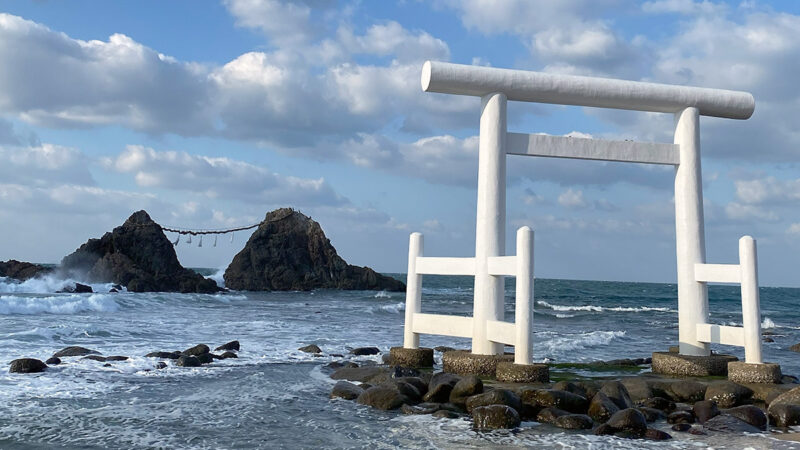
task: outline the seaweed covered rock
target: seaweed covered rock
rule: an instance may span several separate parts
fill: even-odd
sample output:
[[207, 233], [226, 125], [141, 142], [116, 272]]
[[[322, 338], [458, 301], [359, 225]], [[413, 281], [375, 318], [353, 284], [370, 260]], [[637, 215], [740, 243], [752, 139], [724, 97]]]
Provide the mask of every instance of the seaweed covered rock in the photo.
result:
[[172, 244], [163, 233], [161, 226], [154, 222], [146, 212], [142, 210], [131, 215], [124, 224], [106, 233], [100, 239], [90, 239], [73, 253], [62, 259], [61, 270], [74, 277], [84, 278], [91, 282], [105, 283], [110, 282], [126, 286], [129, 291], [138, 292], [187, 292], [212, 293], [220, 290], [215, 282], [181, 266]]
[[22, 281], [26, 281], [26, 280], [50, 273], [54, 269], [44, 266], [27, 262], [23, 262], [11, 259], [7, 261], [0, 261], [0, 277], [6, 277]]
[[226, 286], [231, 289], [255, 291], [332, 289], [405, 291], [404, 283], [393, 278], [382, 275], [367, 267], [360, 267], [347, 264], [337, 253], [317, 222], [299, 212], [286, 207], [268, 213], [264, 221], [252, 235], [242, 251], [238, 253], [225, 271], [224, 278]]

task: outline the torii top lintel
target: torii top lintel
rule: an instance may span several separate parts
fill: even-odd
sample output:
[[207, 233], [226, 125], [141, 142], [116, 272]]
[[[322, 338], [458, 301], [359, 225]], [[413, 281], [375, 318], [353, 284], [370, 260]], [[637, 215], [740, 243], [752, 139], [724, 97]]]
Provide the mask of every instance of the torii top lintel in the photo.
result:
[[701, 115], [734, 119], [747, 119], [754, 113], [755, 101], [752, 95], [746, 92], [591, 77], [552, 74], [537, 72], [455, 64], [428, 60], [423, 66], [421, 81], [423, 91], [461, 95], [482, 96], [495, 92], [503, 92], [508, 100], [657, 112], [675, 113], [689, 107], [696, 107]]

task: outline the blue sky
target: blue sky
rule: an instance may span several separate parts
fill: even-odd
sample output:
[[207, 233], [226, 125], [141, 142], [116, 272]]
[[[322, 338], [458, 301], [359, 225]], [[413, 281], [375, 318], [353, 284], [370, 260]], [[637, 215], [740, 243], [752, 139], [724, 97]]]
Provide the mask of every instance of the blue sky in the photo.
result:
[[[427, 255], [466, 256], [473, 254], [479, 99], [420, 92], [420, 68], [426, 59], [521, 69], [744, 90], [756, 96], [756, 112], [749, 121], [701, 119], [708, 262], [736, 263], [738, 238], [748, 233], [758, 239], [761, 282], [765, 285], [800, 286], [797, 255], [800, 248], [800, 113], [800, 5], [796, 2], [659, 0], [465, 1], [333, 1], [226, 0], [221, 2], [159, 1], [122, 2], [56, 1], [5, 2], [0, 8], [0, 257], [55, 263], [90, 237], [97, 237], [143, 207], [161, 224], [177, 227], [219, 228], [257, 223], [269, 209], [291, 205], [319, 221], [341, 255], [350, 262], [384, 271], [404, 271], [409, 232], [424, 232]], [[675, 280], [673, 168], [509, 157], [507, 237], [524, 224], [536, 229], [536, 274], [541, 277], [670, 282]], [[510, 131], [672, 142], [671, 115], [514, 103], [508, 105]], [[232, 244], [225, 238], [215, 248], [178, 245], [179, 258], [187, 266], [225, 267], [247, 238], [237, 234]]]

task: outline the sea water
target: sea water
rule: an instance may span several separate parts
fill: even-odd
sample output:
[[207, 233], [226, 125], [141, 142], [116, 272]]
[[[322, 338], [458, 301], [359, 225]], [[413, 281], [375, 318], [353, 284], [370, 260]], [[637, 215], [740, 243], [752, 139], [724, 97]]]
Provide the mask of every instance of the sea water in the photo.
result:
[[[385, 352], [403, 341], [404, 293], [347, 291], [195, 294], [108, 292], [112, 285], [93, 285], [95, 294], [53, 294], [75, 280], [44, 279], [18, 283], [0, 277], [0, 368], [18, 357], [46, 359], [64, 346], [79, 345], [110, 355], [130, 356], [129, 361], [105, 363], [72, 357], [40, 374], [12, 374], [0, 369], [0, 448], [197, 448], [201, 449], [272, 448], [706, 448], [793, 448], [764, 435], [726, 435], [696, 436], [672, 431], [673, 440], [662, 442], [634, 441], [569, 432], [528, 421], [518, 430], [481, 433], [471, 431], [469, 422], [378, 411], [347, 401], [327, 398], [334, 383], [323, 366], [358, 346], [376, 346]], [[534, 353], [536, 360], [559, 363], [645, 357], [677, 343], [676, 285], [664, 284], [554, 280], [535, 280]], [[800, 289], [761, 288], [763, 327], [773, 333], [774, 343], [764, 343], [764, 359], [782, 364], [784, 373], [800, 375], [800, 357], [786, 348], [800, 341]], [[472, 310], [472, 278], [425, 276], [423, 312], [468, 316]], [[148, 352], [182, 350], [202, 342], [213, 347], [235, 339], [242, 343], [238, 359], [221, 360], [200, 368], [170, 367], [154, 371], [155, 359], [143, 357]], [[710, 290], [711, 321], [726, 325], [742, 325], [738, 287], [712, 286]], [[423, 335], [422, 345], [468, 348], [469, 340]], [[514, 282], [507, 280], [506, 319], [513, 320]], [[317, 357], [296, 350], [314, 342], [327, 356]], [[360, 363], [379, 362], [378, 355], [349, 358]], [[740, 348], [715, 346], [715, 350], [743, 356]]]

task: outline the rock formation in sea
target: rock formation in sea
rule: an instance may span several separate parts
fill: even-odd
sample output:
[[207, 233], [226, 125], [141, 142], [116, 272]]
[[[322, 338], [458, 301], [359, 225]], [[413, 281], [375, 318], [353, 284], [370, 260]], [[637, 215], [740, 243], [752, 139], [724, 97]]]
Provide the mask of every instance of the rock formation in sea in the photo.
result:
[[281, 208], [267, 214], [265, 220], [252, 235], [243, 250], [236, 255], [224, 274], [225, 286], [231, 289], [252, 291], [329, 289], [405, 291], [405, 285], [396, 279], [379, 274], [370, 268], [349, 265], [339, 256], [317, 222], [299, 212], [289, 208]]
[[27, 262], [23, 262], [11, 259], [7, 261], [0, 261], [0, 277], [6, 277], [15, 279], [21, 281], [25, 281], [29, 279], [37, 277], [41, 275], [45, 275], [53, 271], [52, 267], [47, 267], [40, 265]]
[[120, 284], [133, 292], [190, 292], [207, 293], [216, 292], [220, 289], [213, 280], [207, 279], [193, 271], [185, 268], [180, 264], [173, 246], [164, 234], [161, 228], [145, 211], [141, 210], [132, 214], [123, 225], [115, 228], [98, 239], [90, 239], [73, 253], [63, 258], [61, 265], [61, 270], [72, 277], [98, 283], [109, 282]]

